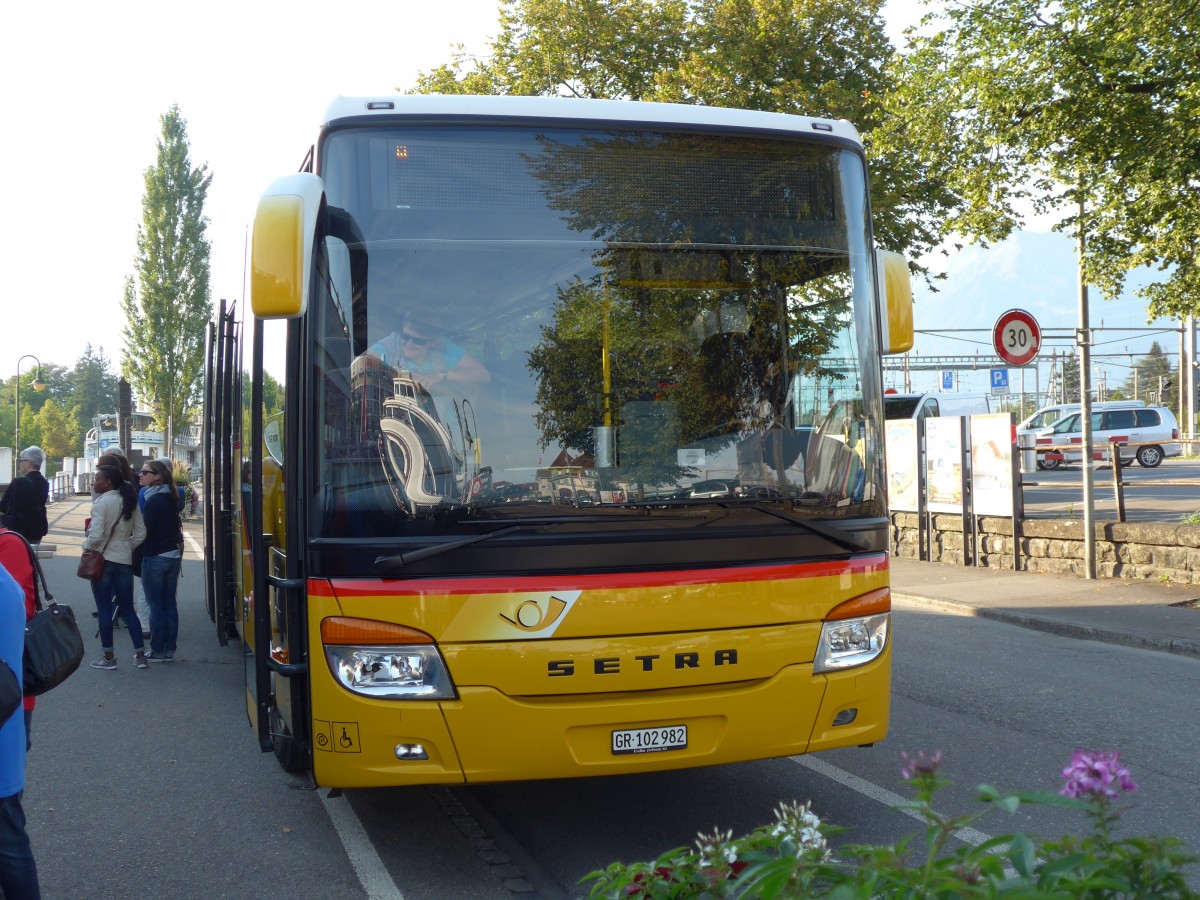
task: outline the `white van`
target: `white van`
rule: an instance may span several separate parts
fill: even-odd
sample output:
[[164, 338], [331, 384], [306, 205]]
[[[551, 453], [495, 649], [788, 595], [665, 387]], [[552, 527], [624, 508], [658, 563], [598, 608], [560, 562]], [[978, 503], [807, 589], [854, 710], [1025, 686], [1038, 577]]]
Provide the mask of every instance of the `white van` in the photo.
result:
[[885, 420], [903, 419], [915, 419], [945, 416], [965, 416], [991, 413], [989, 399], [986, 393], [925, 393], [921, 394], [885, 394], [884, 399]]
[[[1059, 403], [1042, 407], [1017, 426], [1018, 434], [1050, 427], [1054, 422], [1071, 413], [1080, 411], [1082, 407], [1080, 403]], [[1146, 406], [1145, 401], [1135, 400], [1092, 402], [1092, 411], [1101, 411], [1113, 409], [1141, 408]]]
[[[1082, 409], [1080, 403], [1059, 403], [1042, 407], [1017, 426], [1018, 442], [1022, 435], [1030, 435], [1051, 427], [1061, 419]], [[1135, 400], [1094, 402], [1091, 406], [1094, 413], [1110, 410], [1142, 408], [1146, 406], [1145, 401]], [[1051, 469], [1058, 465], [1059, 460], [1051, 460], [1048, 465], [1044, 453], [1037, 456], [1037, 468], [1042, 470]]]
[[[1113, 441], [1131, 445], [1121, 452], [1121, 465], [1130, 465], [1135, 459], [1144, 468], [1156, 468], [1164, 458], [1179, 456], [1181, 452], [1178, 423], [1170, 409], [1159, 406], [1098, 411], [1092, 413], [1092, 447], [1094, 459], [1108, 459], [1108, 447]], [[1052, 426], [1038, 431], [1036, 440], [1039, 445], [1063, 446], [1082, 443], [1081, 413], [1068, 413]], [[1067, 450], [1039, 452], [1039, 468], [1054, 468], [1064, 462], [1079, 462], [1082, 458], [1082, 452]]]

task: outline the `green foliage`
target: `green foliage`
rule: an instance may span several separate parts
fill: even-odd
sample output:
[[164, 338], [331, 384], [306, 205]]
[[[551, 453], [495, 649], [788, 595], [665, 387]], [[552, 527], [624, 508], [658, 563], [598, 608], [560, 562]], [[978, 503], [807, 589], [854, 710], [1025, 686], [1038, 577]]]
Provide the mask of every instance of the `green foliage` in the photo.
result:
[[958, 201], [947, 227], [958, 233], [984, 240], [1001, 239], [1021, 224], [1021, 204], [1029, 202], [1037, 212], [1056, 210], [1065, 214], [1062, 229], [1087, 238], [1084, 265], [1087, 281], [1112, 298], [1120, 292], [1128, 272], [1146, 264], [1165, 271], [1162, 282], [1137, 291], [1148, 303], [1149, 315], [1179, 317], [1200, 307], [1200, 196], [1195, 189], [1195, 161], [1200, 153], [1200, 92], [1200, 57], [1194, 51], [1195, 4], [1153, 0], [1131, 4], [1108, 0], [1066, 0], [1049, 6], [1027, 0], [980, 0], [965, 4], [948, 4], [927, 17], [925, 35], [913, 40], [910, 53], [897, 58], [893, 73], [898, 89], [886, 98], [883, 126], [889, 145], [906, 146], [942, 177]]
[[72, 389], [71, 404], [76, 409], [76, 427], [78, 434], [76, 454], [81, 452], [83, 436], [94, 424], [94, 417], [99, 414], [111, 414], [117, 410], [117, 377], [102, 347], [94, 351], [90, 342], [71, 370]]
[[125, 350], [121, 372], [141, 397], [156, 405], [156, 422], [165, 429], [171, 416], [177, 433], [201, 401], [205, 333], [212, 314], [209, 287], [210, 244], [205, 234], [208, 222], [203, 209], [211, 178], [206, 166], [192, 167], [185, 122], [175, 105], [163, 116], [156, 163], [146, 171], [141, 223], [137, 235], [136, 276], [126, 280], [122, 307], [128, 322], [124, 330]]
[[[283, 412], [284, 394], [284, 389], [281, 383], [268, 372], [263, 371], [263, 396], [264, 420]], [[247, 410], [251, 409], [251, 396], [252, 386], [249, 377], [244, 377], [240, 380], [241, 384], [242, 402], [243, 408]], [[249, 419], [248, 411], [244, 418]]]
[[[1130, 396], [1151, 403], [1160, 403], [1176, 411], [1178, 404], [1178, 395], [1176, 378], [1177, 368], [1173, 366], [1157, 341], [1154, 341], [1146, 354], [1135, 361], [1134, 368], [1124, 385], [1124, 391]], [[1165, 385], [1169, 380], [1171, 387], [1162, 391], [1160, 400], [1160, 384]]]
[[52, 398], [45, 402], [37, 413], [30, 418], [34, 427], [30, 432], [30, 439], [25, 441], [26, 427], [26, 411], [22, 411], [22, 439], [27, 445], [33, 443], [32, 436], [36, 428], [37, 442], [44, 452], [47, 460], [54, 461], [76, 454], [81, 441], [81, 435], [77, 428], [74, 408], [67, 409]]
[[[917, 796], [902, 806], [924, 821], [924, 829], [891, 845], [845, 845], [831, 852], [825, 837], [839, 831], [820, 822], [806, 805], [785, 805], [776, 811], [776, 822], [735, 839], [730, 833], [699, 837], [696, 849], [677, 848], [648, 863], [615, 864], [586, 876], [592, 898], [830, 898], [834, 900], [874, 900], [878, 898], [1101, 898], [1192, 898], [1199, 896], [1189, 888], [1184, 870], [1196, 861], [1177, 838], [1154, 836], [1117, 839], [1114, 834], [1119, 818], [1114, 802], [1121, 790], [1134, 790], [1132, 782], [1092, 789], [1100, 780], [1069, 784], [1063, 793], [1025, 792], [1004, 795], [986, 784], [978, 789], [979, 808], [952, 816], [934, 807], [935, 794], [948, 784], [937, 772], [941, 753], [907, 760], [904, 775]], [[1089, 834], [1045, 840], [1019, 833], [996, 836], [977, 845], [955, 845], [954, 834], [996, 811], [1015, 816], [1023, 805], [1053, 806], [1081, 812], [1092, 824]]]

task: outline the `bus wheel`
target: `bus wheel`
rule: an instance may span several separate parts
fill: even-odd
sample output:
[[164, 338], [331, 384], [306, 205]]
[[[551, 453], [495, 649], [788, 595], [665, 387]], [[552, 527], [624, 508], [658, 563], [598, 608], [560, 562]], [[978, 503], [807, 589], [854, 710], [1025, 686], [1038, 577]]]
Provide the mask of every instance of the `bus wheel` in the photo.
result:
[[272, 738], [272, 748], [275, 756], [284, 770], [290, 773], [298, 773], [306, 771], [307, 761], [304, 755], [299, 749], [291, 733], [279, 714], [277, 706], [272, 706], [270, 712], [270, 730]]

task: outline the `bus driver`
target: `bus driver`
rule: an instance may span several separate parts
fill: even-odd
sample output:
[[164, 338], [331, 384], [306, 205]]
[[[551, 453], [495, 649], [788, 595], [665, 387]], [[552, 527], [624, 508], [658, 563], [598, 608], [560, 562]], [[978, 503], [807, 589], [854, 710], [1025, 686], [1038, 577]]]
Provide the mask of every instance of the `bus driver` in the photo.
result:
[[405, 315], [400, 332], [393, 332], [367, 349], [366, 354], [377, 357], [384, 366], [398, 370], [408, 370], [414, 379], [428, 391], [439, 385], [474, 384], [485, 384], [491, 381], [490, 374], [480, 361], [444, 335], [432, 317], [410, 312]]

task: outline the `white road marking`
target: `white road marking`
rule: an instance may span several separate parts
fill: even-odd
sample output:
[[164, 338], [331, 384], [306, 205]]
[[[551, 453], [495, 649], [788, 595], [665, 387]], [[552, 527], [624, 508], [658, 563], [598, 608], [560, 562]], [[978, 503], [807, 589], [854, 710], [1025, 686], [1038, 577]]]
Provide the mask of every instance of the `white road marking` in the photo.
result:
[[325, 809], [339, 837], [351, 864], [369, 900], [403, 900], [403, 895], [395, 884], [346, 798], [341, 794], [331, 798], [328, 791], [319, 792]]
[[184, 530], [183, 533], [184, 540], [190, 550], [203, 560], [204, 557], [203, 548], [188, 531]]
[[[898, 808], [903, 804], [910, 801], [906, 798], [810, 755], [789, 757], [792, 762], [805, 767], [871, 799], [891, 807], [923, 823], [925, 819], [915, 810]], [[977, 847], [991, 838], [984, 833], [969, 826], [956, 831], [955, 836], [966, 843]]]

